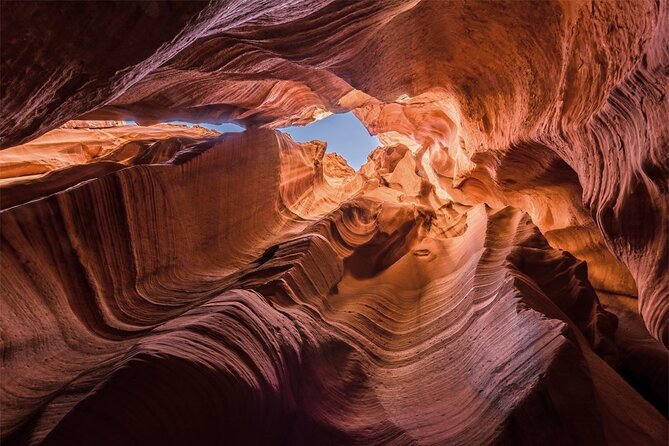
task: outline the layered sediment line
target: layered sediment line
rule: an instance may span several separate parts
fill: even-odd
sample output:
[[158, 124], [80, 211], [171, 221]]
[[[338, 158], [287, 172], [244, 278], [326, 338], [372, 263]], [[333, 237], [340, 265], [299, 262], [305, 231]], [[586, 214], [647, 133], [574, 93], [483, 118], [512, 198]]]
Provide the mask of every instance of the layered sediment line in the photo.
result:
[[[347, 5], [315, 1], [303, 6], [271, 1], [259, 9], [251, 4], [238, 8], [218, 3], [143, 5], [121, 8], [114, 4], [76, 5], [6, 4], [2, 28], [16, 30], [6, 35], [3, 51], [3, 95], [5, 125], [0, 131], [5, 147], [25, 142], [72, 119], [132, 119], [145, 124], [174, 119], [215, 122], [234, 121], [252, 127], [303, 124], [331, 112], [358, 109], [369, 129], [425, 152], [423, 166], [437, 189], [457, 188], [472, 177], [496, 187], [485, 187], [486, 203], [498, 199], [499, 164], [525, 147], [542, 147], [549, 158], [558, 157], [574, 174], [573, 184], [582, 190], [581, 196], [571, 194], [569, 206], [587, 214], [600, 252], [587, 258], [595, 263], [612, 253], [622, 265], [608, 260], [592, 269], [631, 273], [627, 292], [639, 296], [639, 310], [650, 332], [666, 346], [669, 308], [667, 271], [667, 152], [665, 116], [669, 110], [666, 94], [669, 34], [664, 24], [669, 16], [667, 3], [647, 0], [640, 3], [580, 2], [543, 2], [530, 9], [517, 2], [474, 3], [452, 2], [447, 9], [432, 1], [369, 2]], [[50, 37], [65, 28], [99, 39], [83, 47], [70, 36]], [[363, 110], [380, 106], [395, 109], [379, 121]], [[525, 193], [513, 184], [524, 172], [504, 174], [507, 190]], [[142, 41], [119, 43], [105, 35], [144, 35]], [[28, 30], [36, 22], [46, 31], [44, 36], [31, 35]], [[87, 33], [88, 27], [108, 25], [107, 33]], [[532, 213], [539, 199], [519, 208]], [[170, 27], [152, 26], [169, 15]], [[37, 63], [24, 63], [28, 56]]]
[[[612, 339], [617, 319], [600, 306], [583, 262], [551, 248], [526, 214], [508, 207], [496, 212], [481, 205], [446, 212], [431, 205], [439, 200], [432, 189], [408, 192], [342, 168], [345, 177], [327, 177], [322, 144], [296, 144], [287, 137], [272, 131], [245, 132], [184, 144], [170, 163], [128, 167], [2, 212], [3, 277], [9, 314], [4, 314], [3, 430], [11, 442], [57, 444], [94, 441], [112, 444], [132, 438], [143, 443], [231, 440], [260, 445], [277, 438], [296, 444], [404, 444], [483, 443], [604, 444], [633, 441], [661, 444], [665, 423], [661, 416], [601, 359], [616, 354]], [[335, 179], [346, 184], [350, 195], [324, 200]], [[243, 194], [231, 185], [242, 179], [260, 185]], [[638, 415], [621, 427], [617, 421], [631, 406]], [[390, 163], [388, 174], [417, 175]], [[549, 424], [553, 410], [562, 415]], [[98, 213], [75, 211], [95, 207]], [[202, 400], [213, 401], [205, 412]]]
[[[663, 445], [666, 441], [669, 287], [669, 163], [668, 128], [669, 6], [666, 2], [440, 2], [425, 0], [346, 3], [312, 0], [305, 2], [2, 3], [0, 164], [1, 304], [0, 438], [9, 444], [182, 444], [186, 443], [373, 445]], [[381, 143], [357, 172], [321, 141], [298, 143], [275, 128], [305, 124], [343, 110], [352, 111]], [[247, 131], [222, 134], [204, 128], [159, 124], [174, 120], [242, 123]]]

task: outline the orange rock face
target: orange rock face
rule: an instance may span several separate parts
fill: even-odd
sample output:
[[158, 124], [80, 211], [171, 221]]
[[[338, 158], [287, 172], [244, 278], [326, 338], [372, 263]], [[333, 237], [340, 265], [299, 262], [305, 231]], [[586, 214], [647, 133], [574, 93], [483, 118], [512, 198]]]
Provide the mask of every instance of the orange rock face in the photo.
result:
[[[6, 444], [475, 445], [664, 445], [667, 437], [669, 270], [668, 252], [669, 18], [668, 2], [440, 2], [436, 1], [310, 2], [5, 3], [2, 11], [0, 199], [2, 369], [0, 383], [0, 436]], [[297, 143], [274, 127], [312, 122], [328, 113], [352, 110], [381, 143], [357, 173], [320, 141]], [[159, 124], [171, 120], [242, 123], [247, 131], [222, 135], [204, 128]]]

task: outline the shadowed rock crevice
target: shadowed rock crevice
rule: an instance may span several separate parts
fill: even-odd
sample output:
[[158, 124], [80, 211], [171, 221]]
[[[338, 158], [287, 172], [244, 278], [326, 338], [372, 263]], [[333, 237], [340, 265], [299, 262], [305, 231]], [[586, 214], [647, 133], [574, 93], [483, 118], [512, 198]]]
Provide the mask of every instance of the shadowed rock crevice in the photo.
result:
[[[664, 445], [667, 437], [668, 191], [668, 2], [439, 2], [430, 0], [338, 2], [311, 0], [306, 2], [2, 3], [0, 166], [1, 304], [0, 439], [9, 445], [132, 444], [357, 445]], [[352, 112], [380, 142], [357, 172], [322, 141], [297, 142], [278, 128], [309, 124], [332, 113]], [[226, 132], [159, 122], [240, 123], [245, 131]]]

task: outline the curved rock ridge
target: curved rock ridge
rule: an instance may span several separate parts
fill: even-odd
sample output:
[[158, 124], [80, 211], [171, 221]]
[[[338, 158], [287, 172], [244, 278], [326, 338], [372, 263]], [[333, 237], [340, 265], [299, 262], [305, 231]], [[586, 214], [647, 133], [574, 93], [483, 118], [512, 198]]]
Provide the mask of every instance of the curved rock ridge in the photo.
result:
[[176, 155], [186, 141], [194, 141], [215, 136], [219, 133], [198, 126], [190, 127], [179, 125], [163, 124], [150, 127], [128, 126], [124, 123], [118, 124], [106, 122], [70, 121], [60, 129], [52, 131], [29, 143], [0, 152], [0, 209], [4, 209], [46, 196], [88, 180], [119, 170], [128, 165], [152, 164], [168, 162]]
[[[313, 0], [297, 3], [272, 0], [260, 6], [241, 3], [202, 2], [153, 4], [133, 4], [126, 8], [122, 4], [92, 5], [65, 3], [56, 7], [45, 7], [37, 2], [24, 5], [8, 2], [2, 18], [2, 29], [12, 29], [2, 48], [3, 70], [17, 75], [3, 78], [3, 116], [7, 117], [0, 132], [3, 147], [16, 145], [63, 124], [68, 120], [96, 110], [81, 119], [109, 120], [105, 116], [132, 118], [142, 123], [155, 123], [166, 120], [190, 120], [197, 122], [243, 121], [246, 125], [309, 122], [331, 108], [353, 89], [345, 81], [323, 69], [359, 51], [370, 36], [394, 17], [411, 8], [417, 0], [343, 5], [329, 0]], [[94, 48], [82, 55], [76, 47], [84, 41], [77, 37], [67, 41], [54, 38], [53, 33], [63, 29], [82, 29], [78, 35]], [[37, 24], [46, 32], [40, 36], [32, 35], [30, 27]], [[109, 36], [94, 32], [104, 23], [109, 27]], [[37, 91], [33, 82], [41, 82], [42, 88]], [[157, 26], [168, 18], [169, 26]], [[127, 40], [126, 32], [135, 36]]]
[[[2, 27], [7, 30], [2, 48], [2, 147], [9, 147], [29, 140], [72, 119], [132, 119], [145, 124], [178, 119], [199, 122], [239, 122], [248, 127], [304, 124], [332, 112], [354, 110], [387, 145], [400, 143], [422, 154], [423, 169], [443, 199], [455, 187], [457, 200], [485, 202], [499, 208], [508, 204], [528, 212], [543, 231], [558, 230], [550, 239], [555, 247], [572, 249], [591, 264], [591, 278], [602, 291], [637, 296], [640, 312], [651, 334], [669, 346], [669, 256], [667, 238], [667, 115], [669, 108], [667, 70], [669, 59], [668, 5], [665, 1], [611, 2], [548, 1], [529, 8], [521, 1], [449, 2], [448, 8], [429, 0], [342, 3], [314, 0], [304, 3], [271, 1], [258, 5], [242, 3], [86, 4], [7, 3], [3, 8]], [[543, 187], [557, 173], [566, 187]], [[30, 32], [38, 24], [43, 33]], [[158, 26], [169, 16], [169, 26]], [[63, 36], [61, 29], [77, 30]]]
[[[319, 142], [300, 144], [275, 131], [262, 130], [184, 141], [170, 162], [129, 166], [0, 213], [4, 252], [2, 258], [3, 310], [2, 433], [8, 444], [139, 443], [225, 442], [255, 444], [663, 444], [667, 421], [608, 365], [616, 359], [616, 317], [603, 309], [589, 281], [585, 263], [550, 247], [527, 214], [509, 207], [495, 211], [484, 205], [468, 206], [442, 200], [419, 173], [413, 154], [400, 146], [377, 150], [359, 174], [348, 169]], [[242, 181], [259, 187], [242, 189], [233, 186]]]
[[[16, 146], [0, 152], [0, 186], [37, 179], [42, 175], [71, 166], [101, 161], [111, 161], [127, 165], [133, 163], [153, 163], [167, 160], [171, 154], [148, 157], [146, 151], [141, 145], [151, 144], [164, 139], [181, 137], [192, 138], [202, 138], [215, 136], [220, 133], [199, 126], [189, 127], [183, 125], [163, 124], [150, 127], [142, 127], [134, 125], [111, 125], [107, 122], [91, 121], [70, 121], [62, 127], [52, 131], [26, 144]], [[144, 159], [137, 159], [141, 153]]]
[[[541, 2], [408, 0], [343, 2], [320, 0], [265, 2], [2, 2], [0, 165], [0, 356], [0, 440], [3, 444], [484, 445], [664, 445], [668, 434], [669, 330], [669, 152], [669, 1], [547, 1]], [[302, 125], [342, 111], [352, 111], [381, 143], [357, 172], [322, 141], [298, 143], [274, 128]], [[241, 123], [248, 130], [233, 134], [160, 122]]]
[[[2, 281], [4, 289], [2, 325], [3, 341], [3, 434], [11, 432], [16, 422], [25, 421], [25, 411], [34, 411], [41, 400], [31, 395], [33, 386], [45, 381], [37, 393], [45, 397], [82, 371], [87, 353], [98, 351], [104, 357], [108, 350], [114, 351], [123, 339], [140, 335], [159, 323], [167, 320], [207, 295], [208, 290], [230, 273], [259, 255], [271, 240], [307, 224], [309, 215], [298, 215], [290, 209], [303, 210], [305, 200], [315, 209], [326, 212], [329, 204], [323, 200], [309, 199], [307, 190], [318, 191], [314, 185], [323, 152], [313, 150], [313, 144], [297, 146], [286, 136], [267, 131], [229, 135], [181, 146], [177, 156], [167, 164], [140, 165], [119, 170], [63, 191], [2, 212]], [[259, 186], [246, 197], [233, 186], [241, 181], [251, 181]], [[263, 222], [249, 232], [243, 223], [254, 219]], [[23, 306], [32, 295], [36, 305], [32, 310]], [[31, 364], [35, 353], [43, 358], [41, 365]], [[89, 214], [78, 209], [98, 209]], [[52, 375], [57, 368], [59, 377], [56, 381]], [[49, 239], [61, 240], [57, 247]], [[16, 391], [18, 399], [7, 399]], [[13, 387], [17, 381], [23, 383], [18, 389]]]
[[69, 120], [59, 128], [77, 129], [78, 128], [108, 128], [129, 125], [133, 123], [120, 120]]

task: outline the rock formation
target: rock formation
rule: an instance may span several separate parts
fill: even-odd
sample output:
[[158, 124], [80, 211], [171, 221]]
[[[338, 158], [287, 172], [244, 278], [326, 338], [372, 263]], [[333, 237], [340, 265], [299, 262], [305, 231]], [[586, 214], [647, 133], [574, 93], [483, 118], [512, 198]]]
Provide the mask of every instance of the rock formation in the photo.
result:
[[[669, 6], [666, 1], [441, 2], [434, 0], [341, 2], [310, 0], [306, 2], [87, 2], [2, 4], [0, 202], [2, 312], [2, 351], [0, 436], [6, 444], [475, 445], [666, 445], [669, 314], [669, 123]], [[276, 129], [351, 109], [382, 143], [357, 173], [321, 142], [298, 143]], [[245, 132], [222, 134], [204, 128], [159, 124], [170, 120], [243, 123]]]

